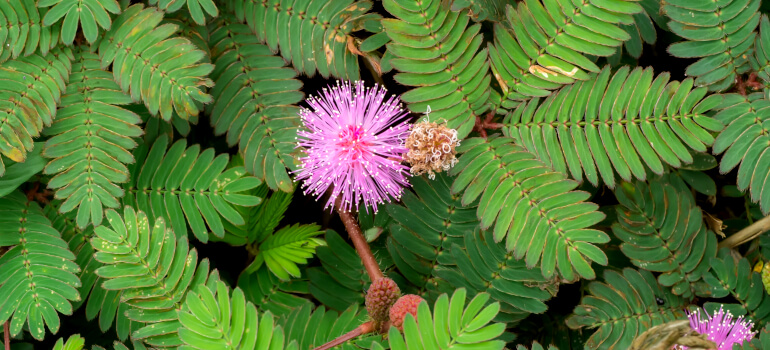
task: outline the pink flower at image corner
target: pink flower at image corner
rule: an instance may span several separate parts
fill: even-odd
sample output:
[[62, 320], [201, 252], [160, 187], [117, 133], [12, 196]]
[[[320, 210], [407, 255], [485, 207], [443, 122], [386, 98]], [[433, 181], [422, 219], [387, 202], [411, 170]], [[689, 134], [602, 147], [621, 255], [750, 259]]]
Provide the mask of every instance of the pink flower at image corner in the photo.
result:
[[[735, 344], [739, 345], [752, 340], [756, 333], [751, 331], [754, 324], [741, 316], [734, 320], [732, 315], [729, 311], [725, 312], [722, 307], [711, 316], [707, 313], [703, 312], [706, 316], [705, 319], [701, 317], [701, 309], [698, 309], [694, 312], [688, 312], [688, 317], [690, 321], [690, 327], [700, 334], [706, 334], [708, 339], [716, 343], [718, 347], [714, 350], [732, 350]], [[678, 346], [673, 349], [680, 350], [687, 350], [686, 346]]]
[[370, 207], [377, 213], [377, 205], [394, 199], [398, 200], [409, 183], [407, 179], [409, 168], [401, 163], [406, 150], [404, 143], [409, 134], [410, 125], [407, 121], [408, 112], [401, 108], [400, 99], [394, 95], [385, 101], [386, 90], [382, 86], [365, 87], [363, 81], [338, 83], [334, 86], [324, 88], [318, 97], [310, 96], [305, 100], [312, 109], [303, 108], [299, 113], [306, 130], [298, 131], [298, 147], [304, 147], [308, 156], [300, 158], [301, 166], [294, 181], [303, 181], [304, 192], [320, 198], [331, 186], [331, 195], [324, 208], [332, 207], [337, 199], [341, 197], [341, 210], [348, 211], [363, 204], [367, 213]]

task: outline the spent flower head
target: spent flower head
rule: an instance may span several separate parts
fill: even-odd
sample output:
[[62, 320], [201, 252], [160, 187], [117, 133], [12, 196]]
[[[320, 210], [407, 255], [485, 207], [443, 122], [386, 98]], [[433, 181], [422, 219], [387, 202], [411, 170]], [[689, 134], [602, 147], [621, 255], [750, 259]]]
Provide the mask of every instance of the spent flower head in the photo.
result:
[[301, 109], [300, 116], [307, 130], [298, 131], [298, 146], [306, 148], [307, 156], [300, 159], [301, 164], [296, 181], [303, 180], [304, 192], [320, 197], [331, 187], [331, 195], [325, 207], [333, 206], [337, 198], [341, 199], [341, 209], [346, 211], [363, 204], [367, 213], [370, 206], [376, 213], [378, 205], [401, 197], [404, 187], [409, 185], [407, 178], [409, 168], [401, 163], [405, 152], [404, 141], [409, 132], [409, 125], [406, 121], [407, 112], [401, 108], [399, 98], [394, 96], [385, 100], [386, 91], [382, 86], [366, 87], [361, 80], [354, 83], [344, 82], [323, 90], [318, 97], [309, 96], [306, 101], [312, 109]]
[[[695, 331], [701, 334], [705, 334], [709, 339], [717, 344], [717, 350], [731, 350], [734, 344], [742, 344], [750, 341], [757, 333], [751, 331], [753, 323], [740, 316], [735, 320], [730, 312], [725, 312], [721, 306], [712, 316], [704, 312], [706, 319], [702, 318], [702, 313], [700, 308], [693, 312], [688, 312], [688, 317], [690, 321], [690, 327]], [[675, 349], [685, 350], [688, 347], [680, 346]]]
[[[423, 121], [413, 124], [405, 144], [408, 149], [405, 159], [411, 166], [410, 172], [415, 175], [421, 175], [427, 172], [430, 179], [435, 179], [435, 172], [447, 171], [457, 163], [456, 152], [456, 147], [460, 145], [456, 130], [435, 122], [429, 122], [427, 117]], [[429, 106], [426, 114], [431, 111]]]

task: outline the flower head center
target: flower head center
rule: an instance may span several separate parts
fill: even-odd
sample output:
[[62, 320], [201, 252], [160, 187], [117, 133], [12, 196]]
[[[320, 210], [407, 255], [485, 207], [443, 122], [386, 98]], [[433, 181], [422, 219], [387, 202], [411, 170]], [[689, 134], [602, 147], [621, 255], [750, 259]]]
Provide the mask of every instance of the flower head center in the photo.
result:
[[347, 152], [351, 160], [357, 160], [362, 156], [369, 144], [365, 138], [366, 134], [362, 127], [353, 125], [348, 125], [347, 127], [343, 127], [338, 136], [339, 139], [337, 143], [342, 149], [342, 150]]

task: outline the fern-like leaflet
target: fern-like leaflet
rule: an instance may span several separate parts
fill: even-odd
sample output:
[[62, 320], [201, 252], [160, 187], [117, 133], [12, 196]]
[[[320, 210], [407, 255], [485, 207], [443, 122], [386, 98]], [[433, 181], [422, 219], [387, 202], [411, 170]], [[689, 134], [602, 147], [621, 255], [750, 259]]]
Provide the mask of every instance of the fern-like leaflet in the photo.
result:
[[711, 269], [703, 276], [703, 280], [709, 286], [699, 294], [714, 298], [733, 297], [735, 303], [724, 303], [708, 302], [704, 303], [704, 308], [709, 314], [721, 307], [737, 316], [746, 316], [760, 326], [767, 324], [770, 319], [770, 297], [764, 289], [761, 274], [754, 271], [746, 257], [736, 260], [728, 248], [722, 248], [717, 256], [710, 259]]
[[83, 229], [78, 228], [76, 221], [76, 212], [69, 212], [62, 215], [59, 211], [62, 201], [54, 200], [43, 208], [45, 214], [51, 220], [53, 227], [61, 233], [62, 237], [68, 244], [69, 249], [76, 256], [75, 261], [81, 268], [79, 276], [82, 285], [77, 289], [81, 299], [73, 304], [72, 308], [76, 310], [85, 305], [85, 315], [88, 320], [92, 320], [98, 317], [99, 329], [103, 332], [110, 330], [114, 324], [118, 339], [125, 341], [128, 337], [132, 328], [137, 330], [142, 324], [129, 320], [124, 313], [130, 309], [130, 305], [120, 302], [120, 295], [123, 291], [105, 290], [102, 286], [103, 280], [94, 271], [103, 265], [94, 258], [95, 249], [89, 243], [94, 234], [94, 228], [90, 225]]
[[[282, 325], [285, 331], [287, 342], [296, 342], [299, 349], [312, 349], [336, 338], [352, 330], [362, 323], [367, 321], [368, 315], [355, 304], [348, 307], [340, 312], [327, 310], [322, 306], [316, 308], [311, 302], [284, 315], [277, 322]], [[363, 348], [370, 348], [383, 343], [382, 336], [377, 334], [370, 334], [358, 338], [334, 348], [342, 350], [359, 350]]]
[[452, 186], [452, 191], [456, 193], [463, 191], [462, 204], [472, 203], [481, 195], [477, 212], [483, 230], [494, 225], [493, 233], [495, 242], [506, 240], [505, 247], [518, 259], [524, 257], [528, 267], [532, 268], [540, 263], [541, 270], [546, 279], [555, 275], [557, 266], [561, 276], [567, 280], [575, 280], [579, 277], [590, 279], [595, 277], [591, 262], [607, 265], [607, 258], [603, 251], [595, 245], [608, 242], [609, 238], [604, 232], [588, 228], [604, 219], [605, 215], [597, 210], [598, 205], [584, 201], [590, 197], [589, 193], [573, 190], [578, 186], [575, 181], [567, 179], [566, 175], [554, 171], [523, 148], [515, 144], [513, 139], [505, 137], [489, 137], [488, 139], [474, 138], [464, 140], [457, 152], [463, 153], [458, 163], [450, 172], [458, 175]]
[[179, 320], [181, 324], [179, 331], [179, 337], [186, 344], [179, 347], [180, 350], [199, 350], [218, 349], [249, 350], [254, 349], [293, 349], [285, 346], [284, 333], [281, 327], [274, 325], [273, 315], [269, 311], [260, 317], [253, 303], [247, 302], [242, 291], [237, 288], [231, 293], [226, 285], [219, 280], [210, 288], [205, 285], [200, 285], [189, 293], [185, 301], [184, 307], [179, 313]]
[[705, 98], [707, 88], [693, 88], [693, 80], [671, 81], [668, 73], [659, 74], [654, 80], [652, 69], [622, 67], [613, 75], [608, 67], [590, 79], [559, 90], [540, 103], [537, 98], [520, 105], [506, 116], [504, 134], [509, 135], [547, 165], [580, 181], [585, 177], [592, 184], [599, 185], [599, 176], [610, 189], [616, 186], [615, 173], [628, 182], [634, 177], [645, 181], [647, 168], [660, 175], [665, 171], [664, 163], [677, 168], [694, 161], [690, 151], [705, 152], [714, 141], [711, 132], [722, 130], [723, 124], [705, 114], [718, 105], [723, 98], [716, 94]]
[[198, 114], [204, 104], [212, 101], [212, 97], [202, 91], [202, 87], [211, 86], [213, 82], [206, 76], [213, 70], [213, 65], [206, 63], [200, 63], [206, 53], [196, 48], [187, 38], [174, 35], [178, 28], [175, 24], [157, 25], [161, 22], [164, 13], [156, 8], [144, 8], [140, 3], [131, 6], [115, 19], [111, 30], [105, 34], [99, 45], [99, 54], [104, 68], [111, 64], [115, 81], [120, 85], [124, 92], [129, 93], [133, 100], [144, 102], [151, 114], [155, 116], [160, 115], [164, 120], [170, 121], [174, 112], [182, 119], [187, 119]]
[[37, 204], [28, 200], [22, 192], [16, 191], [0, 199], [0, 247], [12, 246], [0, 259], [0, 322], [4, 323], [8, 321], [11, 336], [18, 334], [26, 322], [30, 332], [35, 339], [42, 340], [45, 335], [46, 325], [51, 332], [56, 333], [60, 326], [59, 313], [70, 315], [74, 312], [71, 302], [81, 300], [77, 289], [82, 284], [76, 273], [80, 273], [80, 267], [74, 262], [75, 258], [65, 242]]
[[632, 37], [620, 25], [632, 25], [634, 21], [633, 15], [644, 11], [636, 1], [587, 1], [577, 2], [554, 0], [528, 0], [507, 8], [507, 25], [496, 23], [494, 45], [489, 45], [491, 68], [503, 91], [502, 107], [509, 109], [533, 97], [546, 97], [551, 91], [580, 80], [588, 80], [591, 72], [600, 72], [599, 68], [589, 56], [610, 56], [616, 53], [618, 47]]
[[322, 77], [327, 78], [331, 76], [348, 80], [358, 80], [360, 72], [357, 56], [351, 50], [348, 43], [353, 40], [351, 32], [360, 29], [362, 21], [379, 15], [366, 14], [373, 4], [369, 1], [339, 0], [334, 1], [320, 0], [300, 0], [296, 1], [278, 0], [226, 0], [227, 5], [231, 12], [235, 14], [239, 21], [246, 23], [261, 43], [265, 43], [273, 53], [280, 52], [282, 57], [298, 71], [310, 77], [314, 76], [317, 71]]
[[116, 0], [91, 0], [83, 1], [61, 0], [40, 0], [36, 2], [38, 7], [51, 7], [43, 18], [43, 25], [50, 26], [58, 22], [63, 18], [61, 32], [62, 43], [68, 45], [72, 44], [75, 38], [79, 23], [85, 38], [90, 43], [94, 43], [99, 35], [99, 27], [109, 31], [111, 24], [111, 19], [108, 12], [115, 14], [119, 14], [121, 10], [120, 6]]
[[[587, 328], [596, 330], [584, 345], [588, 349], [628, 349], [634, 338], [648, 329], [659, 324], [685, 317], [683, 310], [686, 300], [676, 296], [666, 289], [661, 288], [651, 273], [647, 271], [627, 268], [620, 272], [608, 270], [604, 273], [604, 282], [591, 282], [588, 286], [589, 295], [583, 297], [581, 301], [567, 321], [567, 325], [574, 329]], [[662, 301], [659, 305], [658, 300]]]
[[219, 13], [218, 8], [213, 0], [149, 0], [149, 5], [156, 5], [160, 8], [168, 12], [173, 12], [177, 11], [186, 4], [191, 18], [199, 25], [206, 25], [204, 11], [211, 17], [217, 17]]
[[736, 77], [749, 70], [748, 53], [751, 49], [756, 35], [755, 30], [759, 22], [760, 15], [759, 10], [761, 0], [732, 0], [718, 1], [674, 0], [665, 2], [661, 10], [672, 20], [667, 24], [671, 31], [688, 40], [672, 44], [668, 49], [671, 55], [684, 58], [700, 58], [698, 61], [688, 66], [685, 75], [696, 77], [695, 86], [707, 86], [710, 91], [725, 91], [734, 84]]
[[487, 49], [480, 49], [484, 36], [479, 34], [480, 24], [468, 26], [470, 18], [466, 11], [452, 12], [446, 2], [437, 0], [417, 2], [410, 0], [391, 0], [383, 2], [385, 9], [396, 17], [396, 19], [382, 19], [383, 29], [393, 41], [388, 44], [388, 52], [394, 57], [389, 63], [400, 72], [393, 77], [400, 84], [416, 87], [400, 96], [402, 100], [407, 103], [410, 110], [417, 113], [424, 113], [430, 105], [432, 111], [429, 116], [432, 121], [445, 119], [450, 127], [458, 130], [458, 137], [466, 137], [472, 129], [476, 118], [489, 109], [487, 101], [491, 91], [489, 83], [491, 79], [488, 73]]
[[[461, 287], [455, 291], [450, 299], [447, 294], [443, 294], [436, 300], [432, 314], [427, 302], [423, 302], [419, 305], [416, 318], [410, 314], [406, 315], [403, 326], [404, 330], [403, 335], [394, 327], [389, 328], [388, 341], [391, 349], [398, 350], [473, 348], [477, 349], [502, 350], [505, 344], [502, 340], [495, 339], [502, 334], [506, 325], [502, 323], [491, 323], [501, 308], [497, 302], [486, 305], [490, 294], [483, 293], [477, 294], [466, 304], [467, 291]], [[381, 346], [373, 349], [382, 349]]]
[[43, 21], [48, 12], [43, 8], [37, 9], [35, 1], [25, 0], [6, 0], [0, 2], [0, 63], [8, 60], [31, 55], [37, 51], [40, 55], [45, 55], [60, 44], [59, 39], [61, 26], [57, 24], [51, 25], [45, 25]]
[[297, 264], [306, 264], [308, 259], [312, 257], [317, 247], [324, 245], [324, 240], [315, 237], [321, 233], [319, 225], [302, 225], [296, 224], [284, 227], [277, 231], [272, 233], [259, 243], [256, 256], [252, 263], [245, 271], [247, 273], [256, 271], [263, 263], [278, 277], [282, 280], [289, 280], [290, 276], [298, 277], [302, 274]]
[[225, 18], [209, 38], [213, 59], [216, 66], [211, 75], [217, 85], [210, 91], [216, 101], [209, 109], [215, 134], [227, 133], [227, 141], [230, 146], [238, 144], [245, 161], [244, 165], [249, 172], [264, 180], [270, 188], [291, 192], [293, 183], [286, 169], [296, 169], [293, 153], [296, 142], [295, 138], [300, 121], [298, 116], [299, 108], [295, 105], [305, 96], [300, 90], [303, 84], [296, 78], [297, 72], [287, 66], [282, 58], [272, 54], [268, 47], [260, 44], [246, 25], [236, 23], [230, 18]]
[[146, 212], [150, 218], [164, 217], [178, 235], [186, 235], [188, 222], [192, 233], [201, 241], [207, 242], [209, 230], [218, 237], [224, 237], [223, 219], [235, 225], [245, 224], [244, 217], [233, 207], [257, 205], [262, 200], [245, 192], [260, 185], [260, 180], [246, 174], [242, 167], [228, 165], [229, 156], [225, 154], [216, 155], [212, 147], [201, 152], [199, 144], [187, 147], [186, 139], [182, 139], [169, 146], [168, 135], [161, 135], [149, 149], [144, 145], [136, 150], [135, 154], [139, 167], [130, 167], [131, 178], [125, 187], [127, 193], [124, 199], [125, 204], [136, 205], [138, 209]]
[[49, 136], [43, 155], [51, 159], [44, 170], [45, 174], [55, 175], [48, 183], [48, 188], [57, 189], [55, 197], [64, 200], [60, 208], [63, 213], [77, 209], [77, 224], [81, 229], [92, 223], [95, 227], [101, 224], [103, 217], [103, 207], [117, 208], [124, 191], [115, 183], [125, 183], [130, 178], [126, 164], [135, 162], [130, 150], [137, 146], [133, 139], [142, 135], [142, 129], [137, 125], [142, 121], [138, 115], [120, 106], [132, 103], [130, 97], [124, 94], [113, 80], [110, 73], [99, 68], [99, 57], [80, 48], [75, 55], [70, 81], [59, 105], [58, 117], [51, 126], [43, 130], [43, 134]]
[[[35, 54], [4, 63], [0, 67], [0, 98], [0, 154], [16, 162], [24, 162], [27, 154], [34, 146], [33, 137], [39, 136], [43, 127], [51, 124], [56, 112], [56, 107], [70, 75], [72, 55], [71, 49], [66, 48], [62, 50], [57, 49], [44, 56]], [[0, 157], [0, 177], [5, 171], [5, 165]]]
[[749, 190], [751, 202], [758, 202], [763, 213], [770, 213], [770, 191], [765, 189], [770, 189], [770, 113], [766, 112], [770, 105], [770, 100], [763, 97], [762, 93], [754, 93], [747, 97], [737, 94], [726, 94], [723, 103], [718, 107], [720, 111], [713, 118], [726, 125], [725, 129], [717, 136], [713, 146], [714, 155], [724, 153], [719, 164], [719, 171], [724, 174], [738, 166], [737, 188], [742, 191]]
[[500, 309], [501, 313], [497, 315], [496, 321], [505, 322], [509, 327], [522, 320], [532, 313], [544, 313], [547, 309], [545, 302], [555, 294], [555, 290], [547, 290], [551, 281], [546, 280], [538, 270], [528, 268], [523, 260], [518, 260], [508, 253], [503, 245], [495, 242], [491, 231], [488, 230], [465, 235], [462, 245], [454, 244], [451, 251], [457, 266], [451, 269], [440, 267], [436, 274], [447, 281], [453, 286], [466, 288], [473, 295], [483, 292], [490, 294], [491, 298], [501, 304]]
[[636, 267], [660, 273], [658, 280], [662, 286], [671, 287], [674, 294], [690, 297], [697, 288], [694, 284], [698, 283], [709, 268], [709, 259], [716, 256], [717, 248], [717, 239], [715, 234], [704, 225], [702, 210], [695, 205], [695, 200], [689, 191], [682, 191], [663, 181], [650, 181], [649, 185], [642, 182], [619, 187], [614, 193], [621, 204], [617, 209], [618, 220], [612, 227], [613, 234], [624, 242], [620, 248]]
[[475, 203], [463, 204], [459, 195], [452, 195], [450, 190], [452, 178], [440, 172], [433, 181], [423, 177], [413, 177], [411, 181], [414, 192], [406, 191], [401, 199], [402, 205], [387, 205], [387, 211], [393, 220], [389, 227], [389, 234], [387, 248], [400, 273], [420, 290], [419, 294], [429, 300], [433, 300], [441, 293], [454, 289], [436, 275], [440, 267], [450, 267], [455, 265], [451, 249], [454, 243], [461, 244], [464, 236], [472, 232], [479, 222], [475, 214], [477, 207]]
[[132, 332], [132, 339], [141, 340], [150, 345], [160, 347], [178, 346], [184, 344], [177, 333], [180, 326], [177, 313], [181, 308], [188, 290], [207, 283], [212, 284], [218, 280], [218, 274], [213, 271], [209, 277], [209, 262], [205, 259], [199, 262], [196, 250], [190, 249], [186, 235], [177, 237], [161, 217], [156, 219], [151, 227], [149, 217], [144, 212], [135, 210], [130, 206], [125, 206], [122, 216], [112, 209], [105, 211], [108, 224], [97, 227], [90, 243], [96, 251], [94, 258], [104, 265], [96, 270], [96, 274], [105, 280], [102, 285], [105, 290], [123, 291], [120, 295], [121, 301], [131, 306], [126, 314], [130, 320], [147, 323], [145, 326]]

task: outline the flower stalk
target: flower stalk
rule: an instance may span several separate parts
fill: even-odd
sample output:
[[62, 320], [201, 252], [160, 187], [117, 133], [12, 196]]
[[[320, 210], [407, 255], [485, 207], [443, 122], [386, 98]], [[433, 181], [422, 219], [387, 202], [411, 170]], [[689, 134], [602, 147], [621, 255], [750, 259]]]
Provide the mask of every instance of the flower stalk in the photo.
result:
[[356, 219], [352, 213], [344, 210], [340, 204], [341, 200], [339, 197], [334, 205], [341, 219], [366, 270], [372, 282], [373, 282], [383, 277], [383, 274], [365, 239]]

